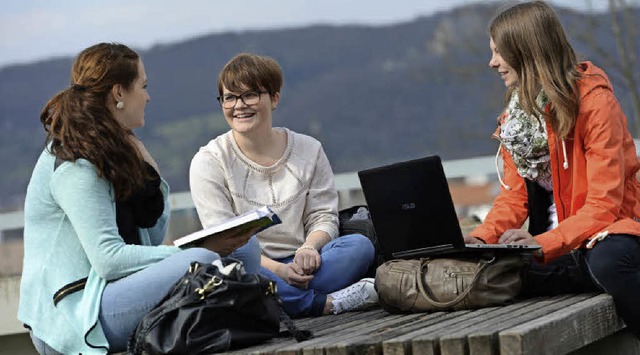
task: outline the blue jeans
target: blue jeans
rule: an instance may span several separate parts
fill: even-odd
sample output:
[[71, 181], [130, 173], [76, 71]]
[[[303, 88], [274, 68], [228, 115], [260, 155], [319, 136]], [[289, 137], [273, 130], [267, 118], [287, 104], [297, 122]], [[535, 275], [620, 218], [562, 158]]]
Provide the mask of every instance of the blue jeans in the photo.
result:
[[578, 249], [548, 264], [543, 265], [533, 262], [530, 269], [526, 274], [521, 295], [527, 296], [554, 295], [568, 293], [599, 292], [603, 291], [611, 295], [616, 304], [617, 312], [631, 331], [640, 338], [640, 237], [627, 235], [611, 235], [596, 243], [592, 249]]
[[[191, 248], [182, 251], [131, 275], [108, 283], [103, 292], [99, 320], [109, 344], [110, 352], [121, 352], [126, 350], [127, 341], [143, 317], [156, 306], [188, 269], [191, 262], [197, 261], [203, 264], [212, 262], [220, 258], [218, 254], [203, 248]], [[254, 235], [247, 243], [228, 256], [242, 261], [247, 273], [258, 273], [260, 269], [260, 252], [259, 243]], [[41, 354], [59, 354], [38, 338], [32, 336], [32, 340], [37, 351]]]
[[32, 332], [30, 331], [29, 333], [33, 344], [38, 354], [43, 355], [62, 355], [62, 353], [60, 353], [48, 346], [45, 342], [34, 336]]
[[[361, 279], [365, 274], [374, 260], [374, 246], [368, 238], [358, 234], [353, 234], [334, 239], [328, 243], [320, 250], [321, 260], [321, 265], [314, 274], [314, 278], [310, 281], [307, 289], [301, 289], [289, 284], [268, 269], [261, 267], [261, 274], [275, 281], [277, 285], [278, 293], [282, 301], [285, 312], [292, 317], [317, 316], [322, 315], [328, 294], [348, 286]], [[275, 260], [285, 264], [293, 261], [294, 255], [286, 258]]]

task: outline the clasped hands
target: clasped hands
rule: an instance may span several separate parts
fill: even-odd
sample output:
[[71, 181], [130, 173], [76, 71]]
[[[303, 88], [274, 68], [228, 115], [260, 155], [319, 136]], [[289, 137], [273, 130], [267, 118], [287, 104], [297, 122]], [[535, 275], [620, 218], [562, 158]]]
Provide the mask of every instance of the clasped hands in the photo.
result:
[[278, 270], [278, 275], [289, 284], [302, 289], [306, 289], [309, 283], [314, 277], [313, 273], [321, 266], [321, 258], [319, 252], [314, 248], [300, 248], [296, 253], [292, 262], [280, 266]]

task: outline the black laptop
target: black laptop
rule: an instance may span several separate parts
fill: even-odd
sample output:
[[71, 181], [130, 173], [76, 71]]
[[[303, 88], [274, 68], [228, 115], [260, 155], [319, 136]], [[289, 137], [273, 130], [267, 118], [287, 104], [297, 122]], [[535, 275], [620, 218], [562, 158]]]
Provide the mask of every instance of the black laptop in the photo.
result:
[[359, 171], [358, 174], [371, 217], [382, 252], [386, 260], [401, 258], [412, 258], [454, 253], [485, 252], [489, 251], [504, 252], [521, 252], [537, 250], [539, 246], [504, 244], [465, 244], [440, 158], [436, 155], [423, 158], [402, 162], [380, 167]]

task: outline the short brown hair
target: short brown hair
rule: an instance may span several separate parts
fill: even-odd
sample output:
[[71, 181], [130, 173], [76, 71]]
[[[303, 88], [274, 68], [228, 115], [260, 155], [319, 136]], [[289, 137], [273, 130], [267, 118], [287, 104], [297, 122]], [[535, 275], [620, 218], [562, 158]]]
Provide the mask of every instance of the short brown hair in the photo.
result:
[[283, 74], [280, 66], [277, 61], [270, 57], [257, 55], [246, 53], [240, 53], [227, 62], [223, 68], [218, 78], [217, 84], [218, 88], [218, 94], [222, 96], [224, 87], [231, 91], [238, 93], [249, 90], [258, 91], [267, 91], [271, 97], [280, 92], [283, 82]]

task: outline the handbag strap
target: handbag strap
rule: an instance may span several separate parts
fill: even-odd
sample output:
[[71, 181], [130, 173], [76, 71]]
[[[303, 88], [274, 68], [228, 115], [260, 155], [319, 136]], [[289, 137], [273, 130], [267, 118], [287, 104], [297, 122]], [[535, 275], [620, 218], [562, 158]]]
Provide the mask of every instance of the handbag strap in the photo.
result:
[[[490, 260], [482, 259], [478, 262], [477, 270], [474, 276], [470, 285], [458, 296], [454, 299], [448, 302], [440, 302], [432, 299], [427, 293], [424, 286], [423, 275], [426, 271], [428, 263], [432, 260], [428, 258], [422, 261], [420, 267], [416, 271], [416, 278], [419, 290], [421, 294], [425, 299], [429, 303], [434, 306], [442, 308], [447, 308], [452, 306], [458, 303], [467, 296], [474, 287], [482, 271], [491, 263], [496, 259], [493, 256]], [[422, 272], [423, 268], [425, 268], [424, 273]]]
[[294, 323], [280, 306], [280, 320], [284, 323], [287, 328], [287, 331], [281, 332], [281, 336], [283, 332], [285, 336], [292, 335], [296, 340], [296, 341], [300, 342], [314, 338], [313, 333], [308, 330], [302, 330], [298, 329]]

